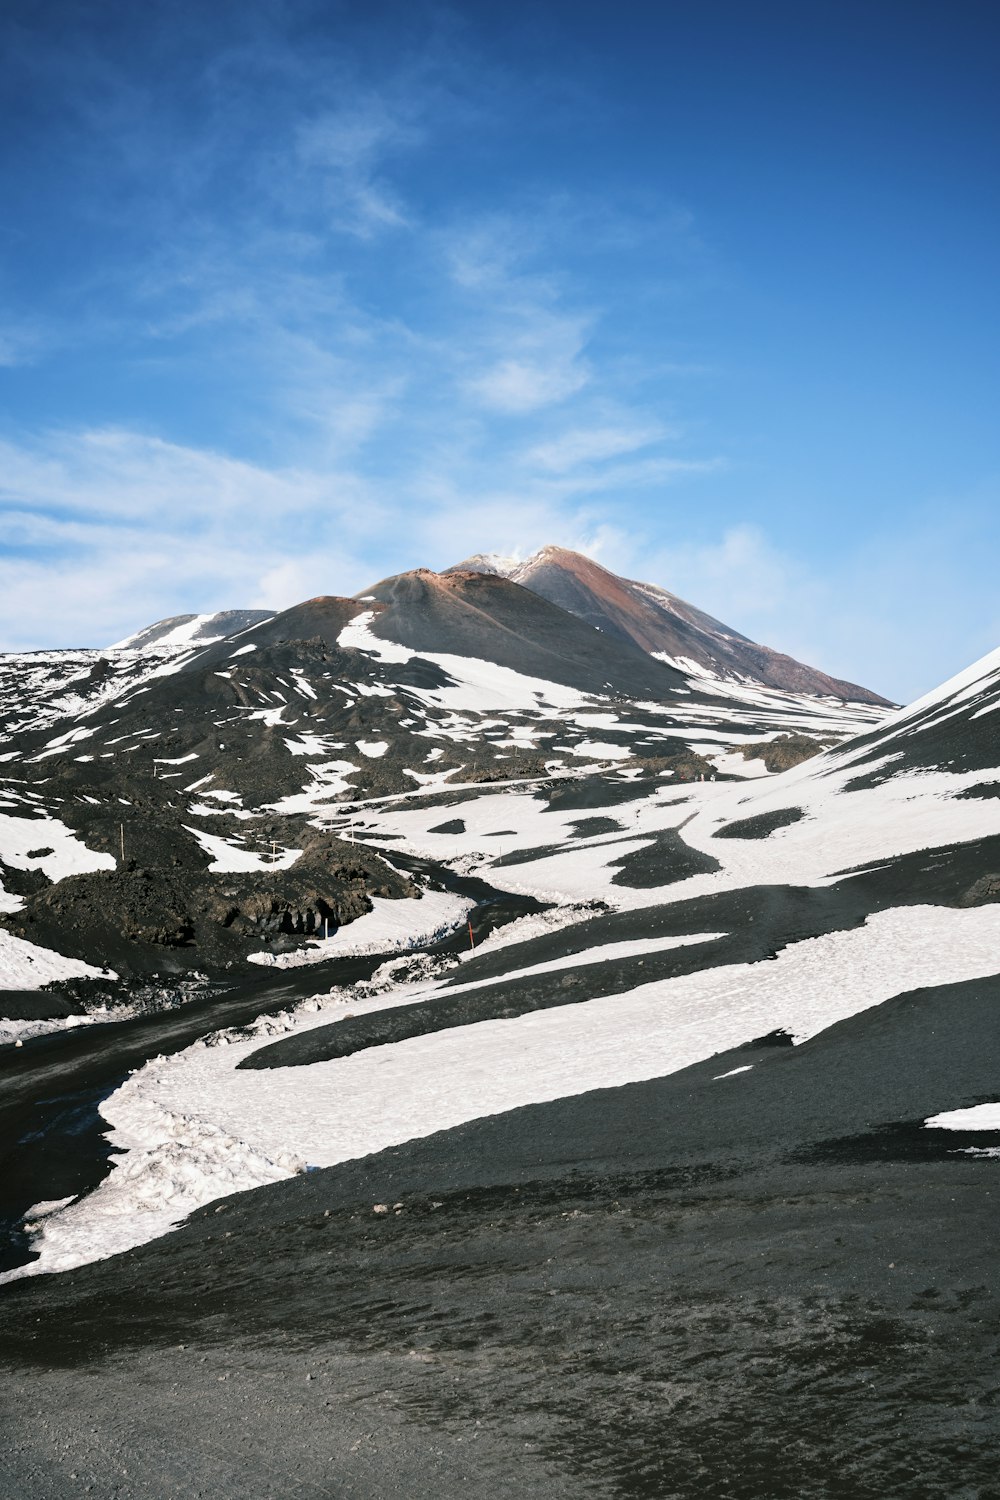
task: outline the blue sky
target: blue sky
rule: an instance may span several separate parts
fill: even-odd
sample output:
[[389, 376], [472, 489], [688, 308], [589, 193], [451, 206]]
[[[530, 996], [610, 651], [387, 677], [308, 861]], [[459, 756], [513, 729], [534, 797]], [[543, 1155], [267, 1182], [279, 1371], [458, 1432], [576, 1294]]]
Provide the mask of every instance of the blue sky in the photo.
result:
[[245, 605], [280, 607], [317, 593], [347, 593], [407, 566], [443, 567], [477, 549], [525, 553], [548, 541], [581, 548], [617, 570], [662, 584], [763, 642], [906, 700], [1000, 642], [1000, 440], [998, 436], [998, 9], [986, 0], [747, 3], [381, 3], [8, 0], [0, 17], [0, 205], [0, 646], [104, 644], [161, 615]]

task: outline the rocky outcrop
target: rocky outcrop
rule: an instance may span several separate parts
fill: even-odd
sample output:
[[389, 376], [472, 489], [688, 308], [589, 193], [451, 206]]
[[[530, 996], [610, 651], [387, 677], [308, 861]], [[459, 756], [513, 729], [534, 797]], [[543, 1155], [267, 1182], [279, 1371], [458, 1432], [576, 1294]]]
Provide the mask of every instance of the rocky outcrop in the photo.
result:
[[209, 970], [237, 962], [264, 943], [290, 941], [333, 931], [372, 910], [371, 898], [419, 899], [421, 888], [386, 864], [377, 854], [319, 833], [307, 845], [297, 863], [288, 869], [229, 873], [146, 867], [71, 876], [28, 893], [25, 908], [2, 919], [14, 933], [71, 956], [100, 953], [103, 962], [121, 972], [148, 972], [162, 967], [166, 952], [176, 951], [176, 962]]
[[741, 753], [745, 760], [762, 760], [767, 770], [772, 773], [781, 773], [821, 753], [828, 745], [809, 736], [798, 734], [785, 734], [763, 743], [743, 747]]

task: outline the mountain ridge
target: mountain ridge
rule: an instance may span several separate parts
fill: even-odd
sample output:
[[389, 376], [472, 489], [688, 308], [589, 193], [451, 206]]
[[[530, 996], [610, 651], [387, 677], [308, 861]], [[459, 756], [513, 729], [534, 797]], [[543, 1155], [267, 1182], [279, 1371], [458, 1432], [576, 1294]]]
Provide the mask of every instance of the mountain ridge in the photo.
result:
[[[431, 580], [465, 579], [466, 602], [473, 577], [498, 578], [522, 589], [615, 640], [689, 676], [754, 684], [780, 691], [888, 708], [897, 706], [873, 689], [841, 679], [761, 644], [657, 584], [624, 578], [580, 553], [550, 543], [523, 560], [494, 553], [478, 553], [439, 571], [422, 566], [389, 576], [350, 597], [355, 601], [397, 607], [395, 627], [383, 620], [382, 630], [393, 630], [399, 644], [415, 644], [412, 622], [400, 621], [398, 605], [408, 589], [411, 608], [417, 592], [448, 588]], [[210, 614], [172, 616], [148, 625], [107, 649], [117, 652], [186, 650], [218, 643], [279, 620], [279, 628], [303, 628], [306, 610], [343, 597], [327, 594], [280, 611], [233, 609]], [[461, 638], [470, 639], [468, 615], [460, 626], [461, 611], [455, 609], [450, 623]], [[447, 650], [442, 633], [447, 627], [440, 609], [434, 631], [437, 650]], [[536, 622], [538, 629], [561, 633], [557, 617], [549, 615]], [[529, 651], [544, 653], [544, 641], [528, 642]], [[632, 657], [633, 674], [645, 672]], [[664, 679], [654, 671], [651, 687]]]

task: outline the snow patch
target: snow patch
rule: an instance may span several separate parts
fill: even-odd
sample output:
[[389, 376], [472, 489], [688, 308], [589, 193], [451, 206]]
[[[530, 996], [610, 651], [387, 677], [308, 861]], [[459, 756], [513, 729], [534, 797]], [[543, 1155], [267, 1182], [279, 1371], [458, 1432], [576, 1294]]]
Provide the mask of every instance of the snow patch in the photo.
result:
[[406, 949], [433, 941], [453, 930], [475, 904], [471, 899], [446, 892], [425, 891], [420, 899], [371, 897], [373, 911], [345, 925], [327, 939], [314, 940], [304, 947], [287, 953], [260, 952], [248, 955], [251, 962], [281, 969], [305, 966], [349, 955]]
[[278, 850], [275, 854], [253, 851], [224, 838], [189, 825], [182, 825], [195, 836], [204, 852], [211, 856], [212, 862], [208, 867], [210, 872], [271, 871], [288, 868], [300, 857], [302, 850], [294, 848]]
[[987, 1103], [943, 1112], [928, 1118], [924, 1122], [925, 1127], [957, 1131], [981, 1130], [986, 1131], [1000, 1131], [1000, 1103]]
[[[0, 812], [0, 857], [6, 865], [21, 869], [40, 869], [51, 881], [56, 882], [65, 876], [115, 868], [116, 862], [112, 855], [91, 850], [62, 822], [49, 816], [27, 819]], [[17, 911], [22, 904], [20, 898], [0, 890], [0, 910]]]
[[[118, 978], [113, 971], [92, 966], [82, 961], [66, 957], [52, 950], [41, 947], [0, 928], [0, 990], [38, 990], [49, 982], [77, 977]], [[0, 1012], [3, 1003], [0, 995]]]

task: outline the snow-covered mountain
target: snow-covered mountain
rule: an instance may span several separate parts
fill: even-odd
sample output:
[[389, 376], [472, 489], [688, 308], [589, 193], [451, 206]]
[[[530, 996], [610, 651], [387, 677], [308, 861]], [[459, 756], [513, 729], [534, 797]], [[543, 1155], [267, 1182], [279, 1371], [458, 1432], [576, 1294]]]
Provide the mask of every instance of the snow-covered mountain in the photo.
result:
[[[183, 882], [204, 893], [208, 858], [240, 923], [240, 871], [259, 894], [282, 864], [322, 884], [323, 861], [344, 857], [349, 827], [357, 879], [368, 879], [385, 849], [384, 897], [413, 896], [392, 872], [401, 854], [487, 881], [488, 888], [550, 903], [549, 910], [498, 931], [455, 972], [432, 968], [350, 994], [287, 1020], [287, 1038], [261, 1052], [262, 1036], [144, 1071], [105, 1106], [105, 1115], [128, 1135], [136, 1118], [198, 1114], [271, 1161], [295, 1139], [293, 1158], [326, 1164], [537, 1101], [657, 1077], [779, 1030], [800, 1042], [903, 991], [1000, 974], [1000, 757], [988, 715], [1000, 702], [1000, 652], [872, 732], [772, 778], [750, 782], [650, 779], [630, 767], [599, 776], [530, 778], [484, 787], [427, 776], [420, 795], [343, 802], [329, 795], [330, 774], [318, 792], [271, 804], [267, 832], [283, 829], [278, 860], [263, 851], [231, 766], [203, 774], [201, 751], [157, 759], [176, 783], [170, 798], [195, 790], [179, 821], [192, 837], [180, 857]], [[368, 1113], [364, 1066], [335, 1108], [311, 1114], [306, 1063], [362, 1052], [380, 1038], [426, 1037], [419, 1060], [402, 1046], [391, 1086], [396, 1104]], [[378, 637], [360, 612], [337, 630], [340, 650], [379, 662], [362, 703], [408, 694], [391, 673], [417, 660], [388, 637], [389, 611]], [[260, 724], [318, 742], [320, 727], [303, 730], [301, 716], [323, 710], [310, 688], [324, 676], [288, 667], [286, 680], [303, 699], [287, 723], [288, 700], [218, 726], [228, 736]], [[30, 827], [56, 851], [10, 856], [12, 868], [35, 870], [52, 860], [112, 864], [108, 854], [87, 855], [70, 833], [36, 803]], [[178, 1211], [172, 1194], [156, 1215], [145, 1201], [96, 1244], [124, 1245], [166, 1226]], [[350, 926], [332, 951], [314, 927], [268, 959], [282, 967], [354, 948]], [[350, 613], [349, 601], [313, 601], [306, 609], [311, 628]], [[200, 1179], [193, 1202], [216, 1195], [214, 1168], [190, 1146]], [[258, 1181], [254, 1155], [242, 1179], [233, 1160], [224, 1163], [224, 1190]], [[44, 1230], [42, 1268], [62, 1264], [56, 1222]], [[409, 690], [408, 712], [450, 692], [444, 687]], [[150, 785], [135, 777], [130, 803], [151, 815]], [[263, 1070], [228, 1097], [235, 1066]], [[438, 584], [421, 577], [387, 589], [435, 593]], [[72, 1224], [106, 1211], [96, 1202], [68, 1215]], [[522, 1018], [514, 1030], [493, 1030], [492, 1015]], [[357, 1022], [348, 1029], [339, 1018], [345, 997]], [[285, 847], [291, 825], [306, 854]], [[38, 903], [31, 910], [34, 932], [45, 926]], [[574, 695], [563, 708], [593, 712]], [[23, 808], [5, 817], [7, 839]], [[361, 752], [381, 760], [377, 744]]]
[[[283, 944], [359, 916], [373, 893], [391, 896], [403, 888], [336, 842], [316, 842], [315, 826], [348, 802], [462, 785], [564, 776], [611, 766], [647, 780], [763, 775], [881, 719], [871, 707], [690, 675], [653, 657], [629, 640], [608, 637], [527, 589], [495, 575], [417, 571], [383, 581], [359, 599], [317, 598], [250, 625], [233, 611], [224, 618], [236, 631], [201, 644], [198, 631], [139, 632], [140, 644], [99, 653], [44, 653], [0, 659], [0, 671], [11, 706], [1, 736], [8, 839], [0, 839], [0, 882], [10, 935], [90, 967], [93, 953], [119, 974], [243, 964], [262, 942]], [[11, 957], [21, 988], [50, 969]], [[26, 816], [46, 820], [46, 838], [16, 822]]]
[[[386, 1493], [385, 1473], [438, 1493], [442, 1434], [464, 1439], [452, 1493], [504, 1494], [504, 1467], [526, 1452], [549, 1455], [538, 1495], [596, 1493], [820, 1496], [843, 1451], [869, 1455], [837, 1493], [918, 1495], [990, 1492], [997, 1436], [990, 1406], [971, 1428], [965, 1414], [995, 1374], [994, 1214], [986, 1185], [1000, 1155], [1000, 762], [1000, 650], [904, 710], [787, 691], [655, 658], [639, 642], [593, 626], [511, 578], [467, 568], [388, 578], [359, 599], [317, 598], [209, 644], [161, 643], [77, 662], [8, 657], [0, 809], [0, 973], [13, 1048], [0, 1049], [1, 1206], [11, 1227], [0, 1337], [18, 1493], [34, 1441], [18, 1414], [30, 1397], [49, 1411], [78, 1474], [106, 1493], [124, 1465], [76, 1433], [66, 1371], [85, 1364], [111, 1417], [153, 1444], [164, 1420], [137, 1401], [155, 1348], [157, 1380], [220, 1420], [211, 1460], [192, 1459], [200, 1487], [211, 1489], [218, 1455], [274, 1453], [268, 1391], [294, 1387], [302, 1482], [322, 1490], [337, 1452], [356, 1453], [358, 1493]], [[403, 1433], [385, 1471], [343, 1423], [379, 1392], [363, 1432]], [[172, 1458], [162, 1459], [172, 1489], [188, 1483]], [[45, 1476], [58, 1500], [78, 1482]], [[793, 765], [795, 736], [815, 752]], [[218, 1406], [231, 1382], [244, 1405]]]
[[889, 706], [888, 700], [866, 688], [834, 678], [773, 649], [757, 643], [659, 586], [622, 578], [583, 555], [557, 546], [545, 546], [524, 561], [491, 554], [478, 554], [456, 565], [454, 571], [477, 571], [506, 578], [534, 592], [610, 636], [632, 642], [657, 657], [690, 672], [797, 693]]

